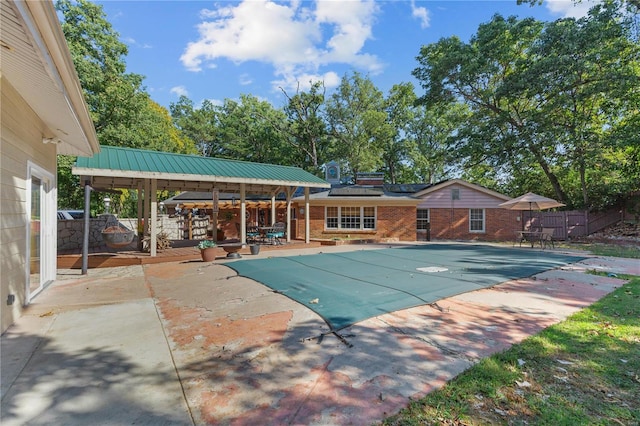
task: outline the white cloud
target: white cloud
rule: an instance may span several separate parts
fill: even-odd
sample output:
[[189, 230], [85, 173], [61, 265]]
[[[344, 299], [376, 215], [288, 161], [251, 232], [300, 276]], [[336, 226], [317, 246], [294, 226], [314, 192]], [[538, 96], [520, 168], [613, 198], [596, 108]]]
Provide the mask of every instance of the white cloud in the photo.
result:
[[240, 75], [239, 78], [239, 84], [244, 86], [245, 85], [249, 85], [253, 83], [253, 79], [251, 78], [249, 74], [243, 73], [245, 74]]
[[138, 43], [134, 38], [130, 37], [126, 37], [122, 39], [127, 45], [133, 47], [137, 47], [145, 49], [149, 49], [153, 47], [153, 46], [146, 43], [142, 44]]
[[416, 7], [415, 0], [411, 1], [412, 16], [418, 19], [421, 23], [421, 28], [428, 28], [430, 25], [430, 12], [427, 8], [423, 7]]
[[337, 64], [353, 66], [369, 73], [379, 73], [383, 66], [376, 56], [363, 52], [365, 43], [373, 37], [372, 28], [379, 9], [374, 0], [357, 0], [340, 2], [317, 0], [313, 3], [295, 0], [288, 3], [276, 3], [270, 0], [245, 0], [240, 3], [200, 12], [202, 21], [198, 26], [199, 39], [189, 43], [180, 59], [185, 67], [192, 71], [200, 71], [205, 67], [215, 67], [216, 61], [226, 59], [236, 63], [255, 61], [271, 64], [274, 68], [274, 75], [281, 78], [274, 83], [280, 82], [287, 86], [290, 82], [305, 81], [311, 76], [319, 76], [334, 81], [331, 71], [320, 72], [321, 68]]
[[174, 94], [179, 97], [182, 96], [188, 96], [188, 92], [185, 86], [176, 86], [170, 89], [170, 93]]
[[549, 0], [545, 2], [545, 4], [548, 10], [553, 14], [565, 18], [573, 17], [574, 18], [579, 18], [587, 16], [589, 9], [596, 4], [601, 3], [601, 0], [582, 0], [581, 2], [577, 3], [572, 0]]

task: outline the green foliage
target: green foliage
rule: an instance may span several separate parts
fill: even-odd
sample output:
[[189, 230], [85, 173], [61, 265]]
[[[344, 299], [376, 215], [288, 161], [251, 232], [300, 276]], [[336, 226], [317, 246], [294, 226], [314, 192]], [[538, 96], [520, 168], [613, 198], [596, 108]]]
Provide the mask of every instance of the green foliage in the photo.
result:
[[[469, 114], [468, 109], [465, 105], [457, 103], [449, 103], [428, 108], [424, 104], [415, 105], [414, 110], [414, 118], [409, 122], [406, 133], [408, 137], [409, 151], [409, 156], [412, 166], [411, 170], [415, 177], [411, 181], [434, 183], [445, 179], [448, 175], [448, 169], [455, 171], [460, 170], [465, 171], [465, 167], [459, 167], [456, 154], [450, 150], [452, 140], [456, 137], [457, 131], [467, 120]], [[483, 184], [472, 179], [470, 180], [480, 184]]]
[[355, 175], [359, 172], [377, 171], [383, 165], [381, 160], [384, 152], [384, 146], [390, 144], [394, 131], [387, 119], [383, 94], [377, 89], [369, 78], [354, 72], [350, 75], [344, 75], [336, 91], [327, 102], [327, 121], [333, 141], [333, 151], [336, 156], [345, 160], [348, 168], [345, 172]]
[[287, 124], [280, 130], [287, 135], [286, 140], [294, 149], [297, 154], [298, 160], [297, 165], [313, 173], [319, 173], [321, 165], [329, 160], [327, 154], [329, 147], [330, 140], [328, 136], [327, 126], [324, 118], [325, 90], [323, 82], [316, 82], [311, 85], [309, 92], [302, 92], [298, 90], [292, 98], [286, 92], [282, 90], [288, 102], [283, 109], [287, 119]]
[[[345, 75], [336, 91], [326, 98], [323, 82], [313, 83], [307, 92], [298, 90], [291, 96], [283, 90], [286, 102], [281, 110], [249, 94], [217, 105], [205, 100], [199, 108], [186, 96], [170, 106], [171, 113], [153, 101], [142, 85], [144, 76], [126, 72], [127, 48], [108, 22], [101, 6], [86, 0], [59, 0], [56, 6], [101, 145], [113, 145], [298, 166], [319, 175], [325, 163], [333, 159], [342, 165], [345, 178], [360, 171], [384, 171], [388, 183], [435, 182], [454, 176], [515, 196], [530, 190], [559, 199], [572, 208], [600, 209], [629, 200], [630, 195], [640, 190], [640, 108], [640, 59], [638, 9], [633, 1], [606, 0], [583, 19], [562, 19], [548, 23], [495, 15], [491, 21], [481, 25], [468, 44], [453, 36], [422, 47], [414, 74], [426, 92], [418, 99], [411, 83], [395, 84], [385, 98], [368, 77], [354, 72]], [[83, 207], [83, 192], [77, 178], [70, 173], [74, 158], [59, 156], [59, 205], [69, 208]], [[113, 205], [126, 215], [135, 213], [135, 194], [124, 191]], [[104, 194], [91, 193], [92, 210], [100, 211]], [[532, 5], [538, 0], [519, 0]]]
[[207, 239], [203, 240], [202, 240], [197, 244], [198, 249], [202, 250], [208, 248], [216, 247], [217, 245], [215, 241]]
[[[99, 141], [103, 145], [123, 146], [178, 153], [196, 153], [196, 148], [191, 139], [186, 137], [174, 126], [167, 110], [152, 100], [142, 86], [143, 76], [126, 72], [125, 58], [128, 52], [126, 45], [119, 40], [119, 36], [108, 22], [101, 6], [86, 0], [60, 0], [55, 4], [62, 17], [61, 25], [79, 77]], [[58, 193], [61, 206], [78, 208], [84, 205], [83, 189], [77, 176], [71, 175], [71, 168], [76, 158], [60, 156], [58, 162]], [[105, 194], [92, 193], [92, 206], [101, 211], [100, 205]], [[132, 205], [129, 201], [123, 200], [122, 205]]]
[[385, 101], [385, 108], [387, 115], [387, 123], [389, 128], [392, 132], [391, 137], [382, 141], [383, 145], [383, 153], [384, 167], [386, 174], [386, 180], [391, 183], [396, 183], [403, 182], [403, 178], [409, 174], [408, 168], [411, 161], [410, 156], [410, 149], [414, 146], [411, 142], [410, 125], [415, 119], [415, 110], [414, 105], [416, 98], [413, 85], [410, 83], [395, 84], [391, 89], [388, 96]]
[[[515, 195], [529, 190], [549, 195], [566, 203], [569, 208], [599, 209], [638, 188], [637, 142], [630, 134], [638, 132], [638, 81], [640, 77], [640, 49], [632, 39], [631, 20], [620, 13], [619, 3], [610, 1], [592, 9], [588, 17], [580, 19], [562, 19], [546, 24], [530, 19], [504, 18], [498, 15], [482, 26], [467, 44], [454, 36], [423, 47], [418, 58], [420, 65], [414, 72], [426, 91], [420, 101], [430, 109], [445, 105], [462, 104], [468, 107], [469, 115], [448, 140], [449, 151], [456, 157], [449, 159], [468, 175], [483, 176], [495, 181]], [[493, 168], [494, 176], [485, 175]]]
[[215, 106], [208, 100], [204, 100], [200, 108], [195, 108], [193, 102], [185, 96], [181, 96], [178, 102], [170, 105], [171, 117], [176, 127], [185, 135], [194, 142], [199, 152], [204, 156], [212, 156], [212, 153], [219, 152], [218, 128], [218, 112]]
[[219, 139], [218, 152], [211, 153], [213, 156], [244, 160], [261, 163], [284, 164], [291, 164], [291, 150], [286, 148], [286, 143], [279, 129], [283, 127], [286, 119], [282, 111], [275, 109], [269, 102], [260, 100], [256, 97], [251, 95], [241, 95], [240, 102], [226, 99], [218, 114], [219, 123], [218, 134]]

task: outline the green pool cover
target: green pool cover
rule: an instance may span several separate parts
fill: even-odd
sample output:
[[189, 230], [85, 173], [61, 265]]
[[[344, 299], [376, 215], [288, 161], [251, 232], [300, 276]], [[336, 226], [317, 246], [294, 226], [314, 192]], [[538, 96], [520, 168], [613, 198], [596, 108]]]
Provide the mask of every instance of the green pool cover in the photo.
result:
[[386, 313], [435, 302], [440, 299], [471, 291], [489, 287], [505, 281], [529, 276], [578, 261], [585, 258], [557, 253], [480, 245], [437, 244], [375, 250], [364, 250], [340, 253], [326, 253], [252, 260], [243, 260], [226, 264], [239, 274], [259, 282], [315, 311], [328, 323], [332, 330], [339, 330], [362, 320]]

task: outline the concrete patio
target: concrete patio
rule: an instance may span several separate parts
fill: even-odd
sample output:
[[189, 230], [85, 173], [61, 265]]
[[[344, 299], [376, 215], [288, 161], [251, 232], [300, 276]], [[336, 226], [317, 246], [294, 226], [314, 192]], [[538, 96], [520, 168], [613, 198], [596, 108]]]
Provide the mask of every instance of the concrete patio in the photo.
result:
[[[593, 257], [569, 266], [426, 305], [371, 318], [342, 330], [339, 336], [327, 333], [327, 324], [312, 311], [254, 281], [236, 275], [221, 258], [209, 264], [196, 260], [89, 270], [88, 276], [80, 276], [78, 270], [58, 270], [58, 280], [34, 301], [24, 316], [2, 336], [1, 420], [3, 425], [165, 424], [316, 425], [371, 424], [403, 408], [410, 400], [426, 395], [485, 356], [500, 351], [583, 308], [625, 283], [621, 279], [585, 274], [591, 269], [640, 275], [638, 260]], [[305, 248], [260, 253], [256, 258], [335, 251], [374, 249], [387, 246], [366, 245]]]

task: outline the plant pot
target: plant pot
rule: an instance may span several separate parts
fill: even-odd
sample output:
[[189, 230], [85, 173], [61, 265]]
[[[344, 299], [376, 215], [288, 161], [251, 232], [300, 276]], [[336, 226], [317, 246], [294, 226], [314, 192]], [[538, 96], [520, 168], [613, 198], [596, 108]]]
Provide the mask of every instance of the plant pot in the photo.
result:
[[250, 251], [252, 255], [258, 255], [260, 251], [260, 246], [256, 244], [252, 244], [254, 245], [250, 245]]
[[201, 249], [201, 256], [203, 261], [206, 262], [211, 262], [215, 260], [216, 258], [216, 251], [217, 253], [216, 247], [208, 247], [210, 248]]
[[112, 226], [105, 229], [101, 232], [102, 237], [106, 245], [111, 248], [120, 248], [125, 247], [132, 243], [135, 235], [134, 231], [129, 230], [125, 228], [118, 226]]

